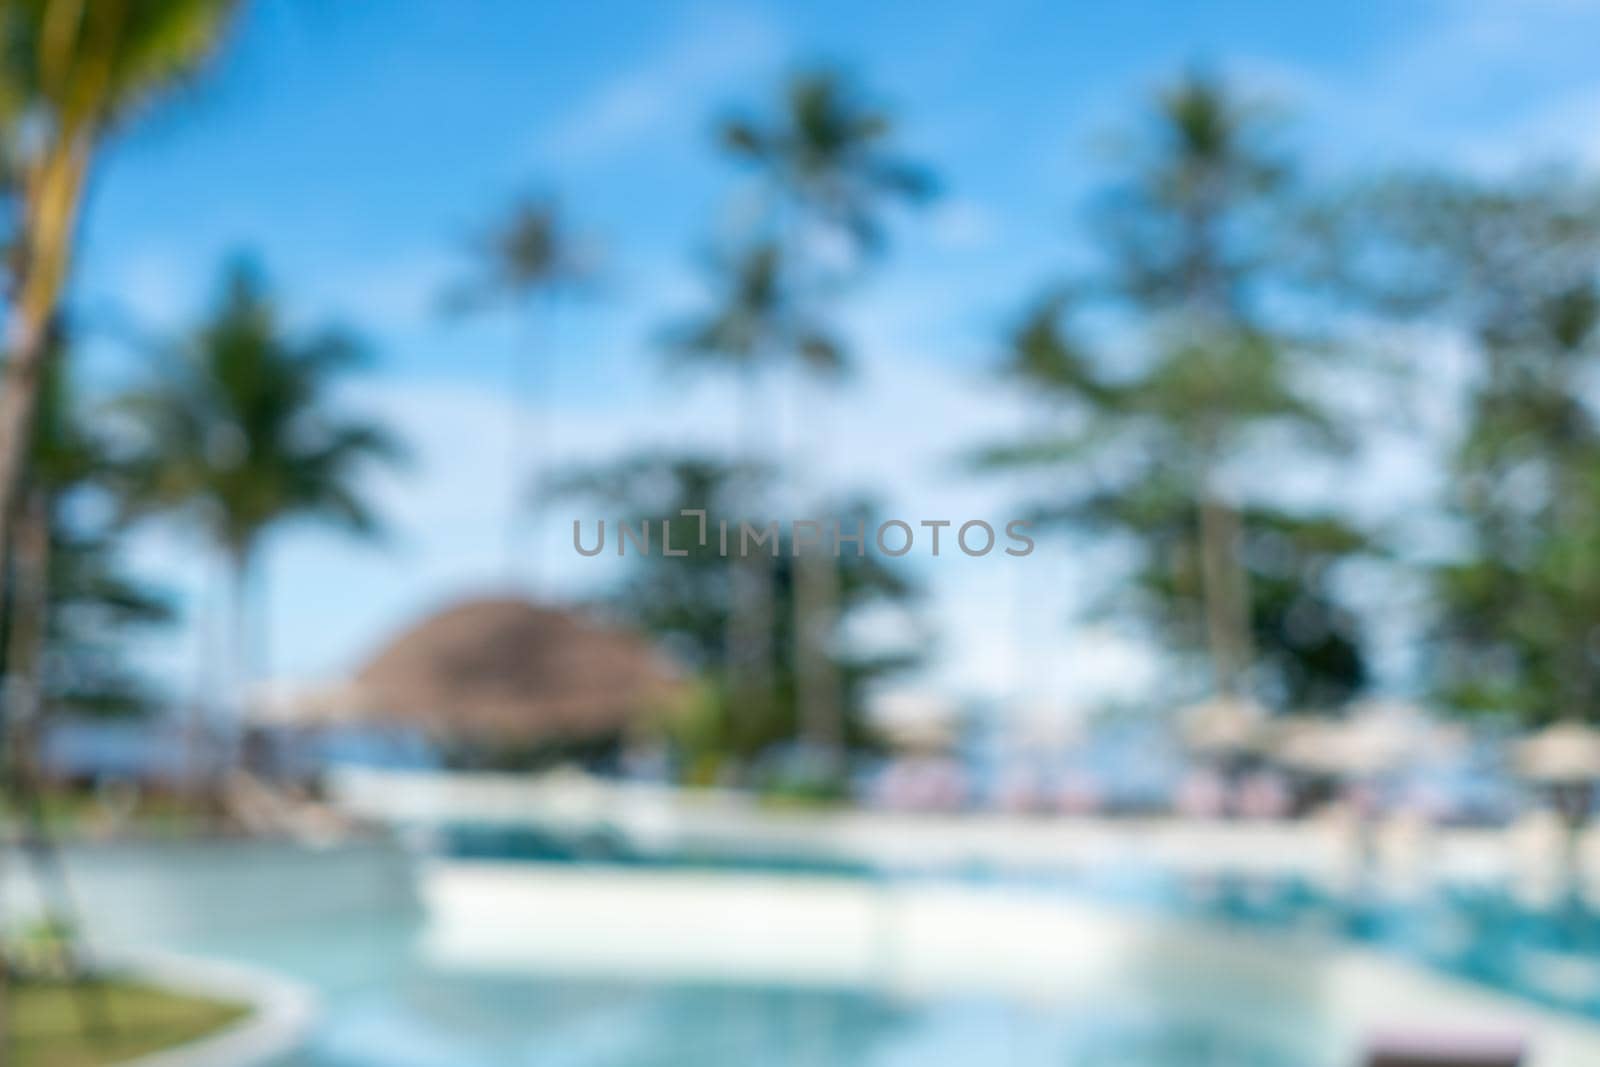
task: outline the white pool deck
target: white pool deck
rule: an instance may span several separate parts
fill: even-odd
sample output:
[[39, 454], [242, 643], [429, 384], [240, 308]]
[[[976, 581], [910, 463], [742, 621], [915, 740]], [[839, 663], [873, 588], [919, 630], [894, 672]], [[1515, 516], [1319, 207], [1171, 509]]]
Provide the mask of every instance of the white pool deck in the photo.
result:
[[[452, 824], [542, 828], [576, 835], [611, 834], [642, 850], [754, 852], [822, 862], [860, 863], [907, 869], [983, 866], [1019, 870], [1083, 869], [1131, 862], [1183, 873], [1293, 875], [1336, 887], [1360, 878], [1376, 879], [1397, 892], [1444, 882], [1503, 884], [1534, 903], [1563, 889], [1565, 837], [1553, 818], [1534, 817], [1508, 829], [1436, 829], [1402, 817], [1371, 828], [1337, 816], [1296, 822], [969, 814], [786, 811], [763, 806], [746, 795], [723, 791], [696, 791], [577, 778], [346, 770], [331, 783], [336, 804], [362, 818], [422, 829]], [[1591, 831], [1579, 842], [1578, 857], [1587, 884], [1600, 886], [1600, 832]]]

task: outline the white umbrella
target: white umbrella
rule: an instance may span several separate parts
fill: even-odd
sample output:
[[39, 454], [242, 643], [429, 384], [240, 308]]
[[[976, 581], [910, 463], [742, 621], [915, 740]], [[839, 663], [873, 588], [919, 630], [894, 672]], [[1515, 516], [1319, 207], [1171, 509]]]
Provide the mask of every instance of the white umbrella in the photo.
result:
[[1337, 723], [1325, 717], [1302, 714], [1288, 717], [1276, 723], [1266, 739], [1266, 746], [1274, 762], [1288, 769], [1315, 774], [1334, 774], [1341, 761], [1336, 754]]
[[1520, 776], [1534, 783], [1553, 786], [1590, 784], [1600, 777], [1600, 730], [1578, 721], [1565, 720], [1543, 728], [1519, 743], [1515, 749], [1514, 766]]
[[1250, 700], [1233, 697], [1218, 697], [1183, 709], [1179, 713], [1181, 735], [1186, 747], [1200, 754], [1215, 756], [1236, 755], [1253, 749], [1259, 743], [1268, 714], [1262, 706]]
[[884, 695], [873, 706], [871, 716], [874, 730], [896, 750], [918, 752], [944, 752], [955, 748], [960, 738], [962, 719], [959, 707], [942, 696], [914, 691], [900, 691]]
[[1433, 724], [1419, 707], [1371, 703], [1356, 706], [1351, 715], [1342, 719], [1299, 716], [1287, 723], [1275, 739], [1273, 754], [1282, 764], [1296, 770], [1348, 779], [1374, 778], [1456, 741], [1456, 737]]

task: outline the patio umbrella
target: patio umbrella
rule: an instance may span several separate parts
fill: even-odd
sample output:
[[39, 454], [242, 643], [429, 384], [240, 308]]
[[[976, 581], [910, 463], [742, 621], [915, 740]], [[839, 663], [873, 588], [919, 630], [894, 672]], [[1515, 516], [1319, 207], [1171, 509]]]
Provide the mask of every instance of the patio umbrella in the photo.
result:
[[1518, 775], [1547, 794], [1565, 825], [1565, 833], [1555, 872], [1572, 892], [1579, 887], [1579, 831], [1590, 810], [1595, 782], [1600, 778], [1600, 730], [1581, 722], [1568, 719], [1549, 725], [1518, 743], [1513, 756], [1513, 766]]
[[899, 720], [879, 725], [876, 732], [882, 736], [890, 748], [897, 753], [918, 754], [942, 754], [951, 752], [957, 745], [959, 734], [957, 725], [949, 722], [930, 720], [919, 721]]
[[1548, 726], [1521, 741], [1516, 747], [1513, 762], [1518, 775], [1529, 782], [1545, 786], [1592, 785], [1600, 776], [1600, 730], [1575, 720], [1564, 720]]
[[1268, 715], [1262, 706], [1250, 700], [1231, 697], [1219, 697], [1181, 709], [1179, 713], [1180, 733], [1186, 749], [1203, 756], [1226, 759], [1248, 754], [1258, 747]]
[[1272, 737], [1272, 753], [1277, 762], [1293, 770], [1350, 781], [1368, 780], [1381, 776], [1422, 756], [1439, 750], [1442, 745], [1454, 743], [1454, 735], [1432, 724], [1421, 709], [1408, 705], [1369, 703], [1355, 706], [1347, 717], [1296, 716], [1284, 722]]
[[[1371, 782], [1432, 752], [1447, 738], [1419, 707], [1386, 703], [1357, 704], [1344, 718], [1302, 715], [1285, 722], [1271, 741], [1274, 762], [1314, 783], [1336, 783], [1348, 786]], [[1358, 801], [1351, 810], [1348, 865], [1344, 872], [1351, 890], [1365, 882], [1378, 867], [1377, 843], [1367, 807]], [[1303, 795], [1308, 800], [1316, 795], [1314, 791]]]
[[943, 753], [954, 749], [960, 740], [961, 718], [959, 709], [947, 700], [932, 694], [909, 692], [902, 692], [887, 695], [879, 700], [872, 710], [873, 729], [894, 751], [916, 753]]
[[1335, 727], [1333, 720], [1320, 716], [1302, 714], [1289, 717], [1273, 726], [1264, 739], [1264, 746], [1273, 763], [1288, 770], [1316, 775], [1332, 774], [1340, 759], [1332, 752]]

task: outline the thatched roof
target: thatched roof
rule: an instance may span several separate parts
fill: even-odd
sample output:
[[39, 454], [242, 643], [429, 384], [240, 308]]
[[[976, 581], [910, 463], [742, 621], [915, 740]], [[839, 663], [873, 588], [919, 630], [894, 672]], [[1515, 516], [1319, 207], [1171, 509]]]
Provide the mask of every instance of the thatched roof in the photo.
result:
[[593, 739], [622, 733], [642, 714], [661, 708], [677, 691], [678, 681], [670, 666], [646, 640], [630, 632], [601, 624], [574, 611], [539, 606], [518, 597], [467, 600], [430, 616], [397, 634], [360, 669], [351, 687], [361, 705], [362, 718], [415, 725], [441, 737], [479, 742], [528, 744], [546, 741]]

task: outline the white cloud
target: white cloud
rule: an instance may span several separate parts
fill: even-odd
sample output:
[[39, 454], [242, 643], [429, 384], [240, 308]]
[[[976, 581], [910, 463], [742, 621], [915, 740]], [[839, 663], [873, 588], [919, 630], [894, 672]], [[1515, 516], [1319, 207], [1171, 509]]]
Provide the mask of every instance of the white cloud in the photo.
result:
[[984, 205], [969, 199], [951, 199], [939, 203], [932, 211], [928, 221], [930, 234], [936, 246], [947, 250], [966, 250], [992, 247], [998, 239], [1000, 226], [994, 212]]
[[300, 318], [314, 325], [334, 320], [391, 334], [424, 326], [437, 317], [442, 294], [459, 268], [444, 251], [426, 249], [360, 265], [356, 268], [331, 271], [324, 280], [307, 287], [315, 300], [299, 306]]
[[677, 34], [643, 64], [612, 79], [581, 100], [540, 142], [541, 154], [568, 164], [591, 164], [646, 139], [683, 139], [686, 125], [700, 122], [717, 94], [752, 73], [783, 60], [784, 38], [776, 26], [749, 9], [702, 9], [692, 14]]
[[[1335, 92], [1319, 92], [1315, 105], [1337, 120], [1353, 160], [1362, 161], [1362, 150], [1375, 145], [1420, 163], [1450, 162], [1494, 173], [1557, 160], [1592, 161], [1597, 140], [1590, 134], [1597, 83], [1586, 44], [1600, 28], [1600, 6], [1586, 0], [1546, 0], [1542, 2], [1447, 5], [1439, 16], [1379, 52], [1367, 70], [1345, 76]], [[1520, 97], [1512, 87], [1531, 83], [1545, 87], [1520, 96], [1530, 104], [1508, 110], [1502, 105]], [[1558, 93], [1552, 86], [1562, 83], [1586, 87]]]
[[1530, 166], [1569, 164], [1590, 168], [1600, 166], [1600, 82], [1584, 89], [1562, 97], [1520, 118], [1506, 127], [1493, 130], [1493, 136], [1471, 138], [1462, 149], [1462, 162], [1477, 171], [1491, 175], [1511, 173]]

